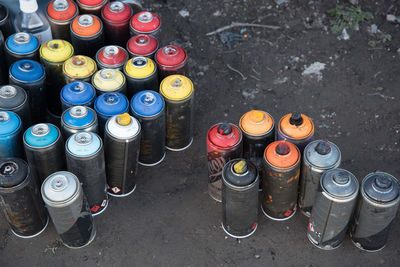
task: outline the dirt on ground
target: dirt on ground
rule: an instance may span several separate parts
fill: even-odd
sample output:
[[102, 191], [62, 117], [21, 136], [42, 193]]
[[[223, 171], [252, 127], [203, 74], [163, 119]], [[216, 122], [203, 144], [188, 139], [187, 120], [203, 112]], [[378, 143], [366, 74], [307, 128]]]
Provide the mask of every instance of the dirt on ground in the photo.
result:
[[[306, 237], [307, 218], [299, 212], [289, 221], [275, 222], [259, 214], [259, 227], [253, 236], [240, 241], [226, 236], [221, 227], [221, 205], [207, 195], [206, 132], [211, 125], [221, 121], [237, 123], [242, 114], [252, 109], [261, 109], [270, 113], [277, 123], [284, 114], [295, 111], [309, 115], [314, 120], [317, 138], [325, 138], [337, 144], [342, 152], [342, 167], [354, 173], [360, 181], [367, 174], [376, 170], [384, 171], [400, 178], [399, 160], [400, 114], [400, 23], [386, 19], [388, 13], [400, 17], [400, 2], [396, 0], [374, 1], [356, 1], [361, 10], [372, 13], [373, 18], [360, 23], [358, 30], [347, 29], [347, 34], [332, 33], [329, 10], [340, 4], [349, 5], [349, 1], [311, 1], [291, 0], [279, 5], [273, 0], [223, 0], [219, 1], [184, 0], [147, 1], [144, 6], [162, 16], [162, 44], [172, 43], [182, 45], [189, 53], [190, 77], [195, 83], [195, 137], [193, 145], [183, 152], [168, 152], [165, 161], [155, 167], [140, 167], [137, 188], [133, 195], [123, 199], [112, 199], [106, 212], [96, 217], [97, 235], [93, 243], [83, 249], [73, 250], [63, 246], [52, 225], [37, 238], [26, 240], [12, 236], [4, 218], [0, 218], [0, 266], [228, 266], [393, 266], [400, 266], [400, 219], [398, 214], [385, 249], [375, 253], [364, 252], [355, 247], [347, 236], [341, 247], [333, 251], [324, 251], [314, 247]], [[244, 26], [230, 28], [222, 34], [205, 35], [232, 22], [280, 26], [278, 29]], [[243, 39], [236, 42], [226, 42], [229, 38]]]

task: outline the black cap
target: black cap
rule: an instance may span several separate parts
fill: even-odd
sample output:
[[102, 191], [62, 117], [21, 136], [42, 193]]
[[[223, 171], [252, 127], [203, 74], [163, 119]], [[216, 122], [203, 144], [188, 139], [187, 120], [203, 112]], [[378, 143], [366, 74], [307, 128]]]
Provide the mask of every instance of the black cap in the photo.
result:
[[28, 165], [24, 160], [17, 158], [7, 158], [9, 159], [4, 159], [0, 160], [0, 187], [5, 188], [7, 188], [15, 186], [19, 184], [24, 181], [27, 176], [28, 172]]
[[219, 134], [226, 135], [230, 134], [232, 132], [232, 128], [230, 124], [228, 123], [221, 123], [218, 127], [217, 131]]
[[318, 154], [323, 155], [328, 155], [326, 154], [330, 153], [331, 149], [330, 145], [327, 141], [323, 140], [319, 142], [315, 148], [315, 150]]
[[281, 141], [276, 147], [275, 149], [277, 154], [282, 155], [286, 155], [290, 152], [290, 148], [288, 144], [287, 145], [286, 141]]
[[293, 112], [290, 118], [290, 121], [289, 119], [290, 124], [298, 126], [302, 124], [303, 123], [303, 119], [301, 115], [301, 113], [297, 112]]

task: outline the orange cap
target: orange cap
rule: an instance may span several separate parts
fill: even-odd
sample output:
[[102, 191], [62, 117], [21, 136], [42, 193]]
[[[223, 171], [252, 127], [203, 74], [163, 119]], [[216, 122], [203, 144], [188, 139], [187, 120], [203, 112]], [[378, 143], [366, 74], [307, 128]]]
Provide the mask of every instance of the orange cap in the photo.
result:
[[279, 168], [288, 168], [294, 166], [299, 162], [300, 158], [300, 153], [298, 147], [293, 144], [289, 142], [283, 140], [281, 141], [275, 141], [268, 145], [264, 152], [264, 158], [272, 165]]
[[102, 23], [98, 17], [94, 15], [85, 14], [79, 16], [74, 19], [71, 25], [72, 30], [76, 35], [81, 36], [87, 37], [92, 36], [100, 32], [102, 27]]
[[239, 126], [242, 131], [248, 134], [258, 136], [263, 135], [271, 131], [274, 125], [274, 123], [273, 119], [270, 114], [266, 112], [258, 110], [251, 110], [243, 115], [240, 120], [239, 122]]
[[[314, 132], [314, 124], [312, 120], [307, 116], [303, 114], [295, 113], [290, 113], [282, 117], [279, 123], [279, 129], [283, 134], [291, 139], [303, 139], [313, 134]], [[297, 118], [296, 122], [293, 122], [293, 118], [294, 116], [299, 117], [301, 118]]]

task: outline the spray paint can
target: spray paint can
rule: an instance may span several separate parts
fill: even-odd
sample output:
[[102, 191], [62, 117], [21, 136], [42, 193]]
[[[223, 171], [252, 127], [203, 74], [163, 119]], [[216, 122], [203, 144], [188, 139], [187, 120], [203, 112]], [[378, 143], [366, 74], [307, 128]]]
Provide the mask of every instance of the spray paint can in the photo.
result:
[[160, 86], [160, 94], [164, 97], [166, 104], [166, 133], [167, 137], [166, 142], [166, 148], [172, 151], [181, 151], [186, 149], [193, 143], [193, 134], [194, 98], [194, 89], [193, 84], [189, 78], [181, 75], [171, 75], [163, 80]]
[[0, 204], [13, 234], [22, 238], [31, 238], [36, 236], [43, 232], [47, 226], [48, 222], [48, 217], [42, 200], [40, 194], [39, 188], [37, 184], [36, 178], [31, 171], [29, 166], [24, 160], [17, 158], [9, 158], [5, 159], [0, 159]]
[[307, 236], [311, 243], [321, 249], [327, 250], [331, 250], [339, 247], [344, 240], [347, 228], [355, 206], [359, 189], [359, 183], [355, 176], [347, 170], [337, 168], [329, 170], [322, 175], [309, 221], [308, 226]]
[[32, 171], [37, 178], [40, 185], [46, 177], [55, 172], [66, 169], [65, 158], [64, 143], [59, 129], [54, 125], [47, 123], [41, 123], [32, 126], [26, 130], [23, 136], [23, 143], [27, 160], [32, 169]]
[[77, 0], [76, 2], [79, 8], [81, 14], [92, 14], [98, 16], [102, 15], [101, 14], [101, 9], [110, 1], [106, 0]]
[[108, 194], [115, 197], [124, 197], [130, 195], [136, 188], [136, 178], [138, 167], [138, 160], [140, 148], [141, 128], [140, 123], [134, 118], [127, 113], [123, 114], [114, 116], [107, 121], [105, 128], [105, 135], [104, 139], [106, 160], [106, 170], [109, 189]]
[[94, 102], [96, 97], [96, 92], [92, 85], [86, 82], [76, 81], [64, 86], [61, 91], [60, 96], [61, 104], [63, 112], [70, 107], [75, 106], [82, 106], [93, 107]]
[[121, 46], [125, 46], [130, 36], [129, 27], [130, 18], [132, 17], [132, 11], [129, 5], [124, 3], [120, 1], [115, 1], [107, 4], [101, 11], [101, 17], [104, 23], [106, 38], [108, 44], [116, 44]]
[[154, 61], [154, 56], [159, 46], [159, 43], [157, 39], [150, 35], [143, 34], [139, 34], [132, 37], [128, 40], [127, 46], [127, 50], [131, 58], [132, 57], [136, 57], [141, 56], [150, 58]]
[[41, 193], [47, 209], [57, 232], [60, 236], [63, 243], [66, 247], [73, 248], [80, 248], [86, 246], [94, 240], [96, 232], [94, 221], [86, 198], [83, 192], [82, 187], [77, 177], [72, 173], [64, 171], [60, 171], [52, 174], [46, 178], [41, 187]]
[[215, 201], [221, 202], [222, 178], [222, 172], [225, 164], [232, 159], [241, 158], [243, 153], [242, 132], [237, 126], [230, 123], [218, 123], [210, 128], [207, 134], [207, 148], [208, 170], [208, 176], [209, 180], [208, 187], [208, 193]]
[[11, 65], [9, 73], [9, 81], [11, 85], [17, 85], [23, 88], [27, 92], [29, 101], [32, 119], [33, 123], [39, 122], [44, 120], [46, 113], [46, 101], [45, 78], [46, 76], [44, 68], [41, 64], [35, 61], [31, 60], [27, 60], [23, 59], [16, 62]]
[[27, 93], [21, 87], [14, 85], [5, 85], [0, 87], [0, 111], [11, 111], [17, 114], [21, 118], [23, 128], [25, 129], [31, 125], [31, 117], [30, 110]]
[[134, 95], [140, 91], [145, 90], [159, 91], [159, 84], [158, 79], [157, 68], [155, 64], [151, 59], [144, 57], [136, 57], [127, 61], [123, 69], [125, 76], [126, 74], [128, 92], [128, 96], [130, 99]]
[[103, 29], [103, 24], [101, 20], [97, 16], [85, 14], [86, 15], [81, 15], [75, 18], [71, 24], [71, 40], [72, 44], [75, 48], [76, 54], [80, 54], [95, 58], [96, 53], [99, 49], [105, 45], [105, 39]]
[[70, 25], [73, 20], [78, 16], [78, 9], [76, 5], [73, 1], [69, 0], [52, 0], [48, 5], [46, 11], [46, 16], [49, 22], [51, 28], [53, 39], [59, 39], [63, 40], [70, 41]]
[[3, 34], [5, 39], [13, 33], [14, 31], [13, 27], [11, 23], [10, 14], [8, 9], [6, 5], [1, 3], [0, 4], [0, 30]]
[[94, 104], [94, 109], [97, 113], [99, 124], [99, 133], [103, 136], [105, 125], [108, 119], [115, 115], [118, 115], [129, 111], [129, 102], [125, 95], [118, 93], [106, 93], [97, 97]]
[[97, 134], [90, 132], [79, 132], [72, 135], [67, 141], [65, 146], [67, 167], [68, 171], [76, 174], [82, 184], [84, 193], [87, 198], [91, 212], [95, 216], [102, 213], [107, 208], [108, 200], [106, 180], [105, 163], [103, 144], [101, 139]]
[[100, 69], [105, 69], [103, 68], [112, 69], [117, 69], [121, 71], [122, 71], [124, 65], [129, 58], [128, 53], [125, 49], [119, 46], [114, 45], [110, 45], [102, 48], [97, 52], [96, 57], [96, 61], [99, 68]]
[[101, 95], [103, 93], [107, 93], [118, 92], [122, 94], [127, 95], [126, 80], [124, 74], [120, 71], [116, 69], [101, 69], [95, 73], [92, 77], [92, 84], [96, 90], [97, 95]]
[[11, 64], [21, 59], [29, 59], [37, 61], [39, 60], [38, 49], [39, 51], [40, 44], [37, 38], [32, 34], [24, 32], [15, 33], [8, 37], [5, 43], [5, 52], [7, 64], [7, 67], [11, 66]]
[[326, 171], [330, 169], [338, 168], [341, 163], [341, 153], [339, 148], [331, 142], [322, 140], [315, 140], [308, 144], [304, 150], [301, 170], [300, 185], [298, 203], [301, 212], [308, 217], [310, 217], [311, 211], [315, 198], [315, 197], [322, 174]]
[[[8, 79], [8, 70], [7, 72], [6, 67], [4, 64], [0, 64], [0, 85], [5, 84], [7, 83]], [[0, 58], [5, 58], [4, 47], [4, 38], [2, 33], [0, 30]], [[0, 13], [1, 11], [1, 7], [2, 7], [0, 3]]]
[[222, 227], [226, 234], [234, 238], [245, 238], [251, 236], [256, 231], [258, 223], [258, 210], [259, 204], [258, 199], [259, 177], [256, 166], [251, 162], [244, 159], [233, 159], [224, 166], [222, 173]]
[[70, 58], [64, 62], [63, 67], [63, 72], [65, 80], [65, 85], [74, 81], [82, 81], [90, 83], [92, 75], [97, 71], [97, 66], [95, 61], [89, 57], [80, 55], [78, 55]]
[[165, 135], [166, 131], [165, 122], [165, 103], [163, 97], [154, 91], [146, 90], [138, 93], [131, 99], [131, 112], [139, 121], [142, 129], [139, 159], [139, 164], [146, 166], [154, 166], [162, 162], [165, 157]]
[[286, 140], [294, 144], [299, 148], [301, 153], [303, 153], [304, 149], [308, 143], [312, 141], [314, 137], [314, 124], [312, 120], [307, 116], [298, 112], [287, 114], [280, 119], [278, 126], [277, 136], [277, 140]]
[[181, 75], [185, 75], [188, 73], [187, 69], [187, 65], [188, 57], [186, 51], [182, 47], [174, 45], [167, 45], [167, 46], [160, 48], [155, 55], [155, 60], [157, 64], [159, 71], [159, 76], [161, 80], [170, 75], [178, 74]]
[[131, 36], [137, 35], [140, 34], [145, 34], [150, 35], [156, 38], [158, 38], [161, 31], [161, 20], [159, 16], [151, 12], [147, 11], [141, 11], [133, 16], [130, 21], [130, 32]]
[[391, 228], [396, 217], [397, 212], [399, 208], [400, 198], [399, 189], [400, 191], [400, 185], [398, 180], [390, 174], [382, 172], [375, 172], [367, 175], [363, 180], [361, 186], [361, 192], [355, 212], [353, 221], [350, 227], [350, 236], [354, 244], [360, 249], [368, 251], [378, 251], [382, 249], [386, 246], [388, 236]]
[[262, 172], [262, 210], [265, 216], [276, 221], [283, 221], [291, 218], [296, 213], [298, 190], [298, 184], [300, 172], [300, 158], [301, 158], [299, 150], [294, 144], [284, 141], [276, 141], [267, 146], [264, 153], [264, 164]]
[[22, 146], [20, 141], [22, 136], [22, 124], [21, 120], [17, 114], [13, 112], [7, 111], [0, 111], [0, 158], [8, 158], [10, 157], [23, 158], [24, 154]]
[[73, 106], [64, 111], [61, 117], [61, 131], [65, 141], [72, 135], [78, 132], [89, 132], [98, 133], [98, 125], [97, 116], [94, 110], [88, 107], [82, 106]]
[[239, 124], [240, 129], [243, 133], [243, 156], [247, 159], [254, 163], [259, 171], [261, 171], [263, 164], [263, 157], [264, 151], [267, 146], [274, 141], [274, 121], [271, 115], [266, 112], [258, 110], [251, 110], [243, 115], [240, 119]]

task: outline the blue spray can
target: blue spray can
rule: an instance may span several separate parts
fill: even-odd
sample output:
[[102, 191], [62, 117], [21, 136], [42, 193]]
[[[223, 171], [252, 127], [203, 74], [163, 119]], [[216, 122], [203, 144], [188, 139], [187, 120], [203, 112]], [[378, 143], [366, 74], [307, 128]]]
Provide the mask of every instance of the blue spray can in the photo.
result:
[[92, 85], [86, 82], [76, 81], [64, 86], [61, 91], [60, 95], [62, 110], [63, 111], [70, 107], [79, 105], [80, 106], [85, 106], [92, 107], [96, 96], [95, 90]]
[[0, 111], [0, 158], [4, 158], [15, 157], [20, 158], [24, 157], [23, 149], [21, 144], [22, 128], [22, 124], [21, 120], [17, 114], [13, 112], [7, 111]]

